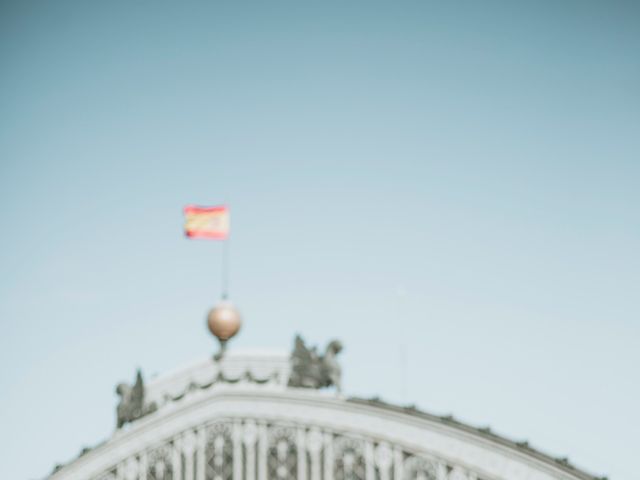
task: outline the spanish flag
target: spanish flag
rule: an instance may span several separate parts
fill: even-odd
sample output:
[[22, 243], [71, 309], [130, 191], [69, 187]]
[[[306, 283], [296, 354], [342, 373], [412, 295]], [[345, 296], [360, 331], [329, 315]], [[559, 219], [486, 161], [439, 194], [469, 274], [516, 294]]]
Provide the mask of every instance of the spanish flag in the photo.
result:
[[184, 208], [185, 218], [185, 235], [189, 238], [196, 238], [220, 240], [224, 240], [228, 238], [229, 232], [229, 210], [227, 206], [204, 207], [200, 206], [189, 205]]

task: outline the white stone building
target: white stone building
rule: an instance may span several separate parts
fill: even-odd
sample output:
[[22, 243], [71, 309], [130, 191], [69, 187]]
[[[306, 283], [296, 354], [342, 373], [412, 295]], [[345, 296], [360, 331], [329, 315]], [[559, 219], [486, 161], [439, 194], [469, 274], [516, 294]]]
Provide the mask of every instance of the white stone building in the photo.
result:
[[151, 381], [144, 389], [144, 403], [155, 407], [117, 430], [109, 439], [65, 465], [56, 467], [49, 480], [439, 480], [594, 480], [599, 478], [571, 466], [565, 459], [556, 459], [532, 449], [525, 443], [517, 443], [494, 434], [490, 430], [473, 428], [448, 417], [439, 417], [410, 408], [390, 405], [375, 399], [349, 398], [332, 390], [291, 386], [292, 356], [285, 352], [230, 352], [218, 361], [208, 359]]

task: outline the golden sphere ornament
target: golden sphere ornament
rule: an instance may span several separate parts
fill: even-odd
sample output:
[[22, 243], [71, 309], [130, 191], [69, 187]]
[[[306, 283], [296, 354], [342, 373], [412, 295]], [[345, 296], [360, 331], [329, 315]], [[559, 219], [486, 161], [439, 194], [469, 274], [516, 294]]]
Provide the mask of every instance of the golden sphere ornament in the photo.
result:
[[217, 360], [221, 359], [226, 349], [226, 342], [231, 338], [237, 334], [241, 326], [241, 316], [237, 309], [228, 301], [224, 301], [211, 309], [207, 317], [207, 324], [210, 331], [220, 341], [220, 350], [214, 358]]

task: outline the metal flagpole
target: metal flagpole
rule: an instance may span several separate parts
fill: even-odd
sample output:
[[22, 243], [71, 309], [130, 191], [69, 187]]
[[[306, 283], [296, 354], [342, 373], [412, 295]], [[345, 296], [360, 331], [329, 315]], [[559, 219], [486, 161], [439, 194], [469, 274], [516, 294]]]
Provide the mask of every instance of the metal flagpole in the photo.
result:
[[228, 292], [229, 284], [228, 286], [229, 254], [229, 236], [223, 241], [222, 252], [222, 277], [221, 281], [222, 291], [222, 300], [226, 300], [228, 297]]

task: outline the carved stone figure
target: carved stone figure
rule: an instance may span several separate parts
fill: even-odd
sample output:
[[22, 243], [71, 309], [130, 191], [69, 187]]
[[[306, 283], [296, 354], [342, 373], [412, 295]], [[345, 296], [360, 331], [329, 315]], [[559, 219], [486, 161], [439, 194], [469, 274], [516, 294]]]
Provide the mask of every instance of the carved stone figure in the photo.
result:
[[301, 337], [297, 335], [294, 342], [294, 349], [291, 355], [291, 373], [288, 386], [319, 389], [324, 387], [335, 386], [339, 393], [341, 390], [341, 369], [336, 357], [342, 350], [342, 344], [337, 340], [332, 340], [327, 346], [324, 355], [318, 354], [316, 347], [308, 348]]
[[116, 392], [120, 397], [120, 401], [117, 407], [117, 428], [121, 428], [122, 426], [156, 410], [155, 403], [145, 404], [145, 389], [141, 372], [138, 368], [136, 376], [136, 380], [133, 386], [123, 383], [118, 384], [116, 388]]

